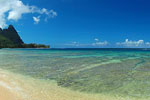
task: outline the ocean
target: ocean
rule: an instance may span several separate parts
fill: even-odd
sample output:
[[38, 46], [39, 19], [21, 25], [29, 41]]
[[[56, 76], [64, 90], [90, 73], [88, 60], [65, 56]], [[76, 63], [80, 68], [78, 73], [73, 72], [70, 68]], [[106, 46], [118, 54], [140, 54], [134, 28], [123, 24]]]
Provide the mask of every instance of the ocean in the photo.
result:
[[[26, 100], [150, 100], [150, 49], [145, 49], [141, 48], [137, 49], [116, 49], [107, 48], [103, 49], [0, 49], [0, 63], [1, 75], [6, 75], [10, 83], [9, 85], [6, 81], [7, 86], [14, 88], [14, 92], [17, 86], [22, 92], [21, 96], [22, 94]], [[13, 86], [10, 82], [15, 83]], [[17, 89], [16, 93], [20, 93]], [[50, 93], [55, 92], [52, 94]], [[1, 85], [1, 79], [0, 84]]]

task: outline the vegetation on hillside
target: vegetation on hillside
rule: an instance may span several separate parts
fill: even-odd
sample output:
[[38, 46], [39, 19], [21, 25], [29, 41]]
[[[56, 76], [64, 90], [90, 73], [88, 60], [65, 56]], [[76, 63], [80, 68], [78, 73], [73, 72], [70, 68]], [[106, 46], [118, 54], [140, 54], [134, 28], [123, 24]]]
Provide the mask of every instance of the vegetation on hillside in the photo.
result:
[[34, 43], [28, 44], [24, 43], [22, 39], [21, 39], [19, 35], [15, 29], [12, 25], [9, 25], [8, 29], [3, 29], [3, 31], [0, 27], [0, 48], [50, 48], [50, 46], [48, 45], [38, 44]]

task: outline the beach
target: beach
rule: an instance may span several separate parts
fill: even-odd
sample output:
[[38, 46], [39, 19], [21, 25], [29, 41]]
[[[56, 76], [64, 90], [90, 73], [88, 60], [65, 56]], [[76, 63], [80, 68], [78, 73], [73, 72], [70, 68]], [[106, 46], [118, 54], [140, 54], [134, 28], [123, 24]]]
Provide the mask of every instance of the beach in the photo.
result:
[[13, 85], [15, 85], [11, 80], [14, 78], [9, 77], [8, 74], [5, 74], [7, 73], [2, 70], [0, 70], [0, 99], [3, 100], [15, 100], [24, 99], [20, 96], [22, 95], [19, 95], [19, 92], [17, 87], [15, 86]]
[[110, 100], [105, 98], [107, 97], [101, 97], [97, 95], [86, 94], [72, 91], [67, 89], [62, 88], [58, 86], [53, 82], [47, 82], [39, 80], [36, 80], [32, 78], [26, 77], [9, 72], [8, 71], [0, 70], [0, 100]]
[[0, 73], [0, 100], [148, 100], [146, 99], [129, 98], [129, 97], [124, 98], [117, 96], [119, 97], [114, 97], [109, 95], [93, 94], [82, 93], [80, 92], [74, 91], [64, 88], [57, 86], [58, 85], [54, 82], [50, 81], [45, 81], [34, 79], [30, 77], [25, 77], [21, 75], [15, 74], [8, 71], [2, 70], [1, 68]]
[[150, 10], [150, 0], [0, 0], [0, 100], [150, 100], [150, 33]]
[[87, 95], [80, 94], [75, 92], [73, 92], [69, 90], [58, 87], [55, 83], [49, 82], [51, 83], [45, 82], [44, 82], [37, 80], [27, 77], [20, 76], [13, 74], [10, 72], [2, 70], [0, 70], [0, 99], [3, 100], [71, 100], [100, 100], [96, 97], [91, 97]]
[[150, 56], [150, 51], [135, 51], [137, 50], [129, 51], [120, 51], [116, 50], [112, 51], [106, 50], [60, 50], [28, 49], [1, 49], [0, 56], [0, 100], [149, 100], [150, 85], [149, 78], [150, 74], [149, 70], [150, 62], [149, 64]]

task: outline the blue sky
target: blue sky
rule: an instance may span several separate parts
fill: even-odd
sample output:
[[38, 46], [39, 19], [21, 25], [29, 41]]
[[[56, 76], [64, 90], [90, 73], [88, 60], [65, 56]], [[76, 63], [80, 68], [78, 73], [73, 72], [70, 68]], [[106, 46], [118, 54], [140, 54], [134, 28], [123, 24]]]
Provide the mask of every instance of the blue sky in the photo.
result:
[[[10, 0], [15, 2], [20, 1], [22, 4], [21, 6], [25, 6], [24, 8], [28, 8], [26, 6], [30, 9], [24, 9], [20, 7], [20, 9], [25, 11], [20, 11], [10, 7], [10, 9], [5, 11], [5, 13], [0, 11], [0, 15], [2, 14], [5, 15], [5, 26], [3, 23], [3, 28], [10, 24], [14, 25], [22, 38], [26, 43], [32, 43], [32, 42], [45, 44], [49, 44], [52, 48], [58, 47], [62, 48], [68, 47], [69, 48], [76, 47], [74, 48], [89, 47], [95, 48], [104, 47], [150, 47], [150, 5], [150, 0]], [[9, 11], [13, 9], [15, 13], [22, 13], [20, 17], [15, 18]], [[0, 6], [4, 2], [11, 1], [9, 0], [0, 0]], [[32, 10], [31, 6], [35, 6], [36, 10]], [[42, 11], [43, 7], [47, 12]], [[3, 19], [0, 16], [0, 21]], [[14, 6], [16, 6], [16, 3], [13, 5]]]

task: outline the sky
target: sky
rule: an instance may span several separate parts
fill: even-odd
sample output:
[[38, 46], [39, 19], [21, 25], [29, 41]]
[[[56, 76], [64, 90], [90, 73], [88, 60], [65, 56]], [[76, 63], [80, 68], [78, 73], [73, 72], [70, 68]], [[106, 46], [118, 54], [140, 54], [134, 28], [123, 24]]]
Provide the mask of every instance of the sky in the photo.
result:
[[150, 46], [150, 1], [148, 0], [0, 0], [0, 28], [7, 28], [9, 24], [15, 25], [14, 26], [25, 43], [32, 43], [47, 44], [54, 48], [149, 48]]

